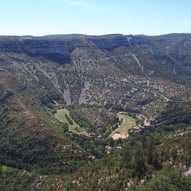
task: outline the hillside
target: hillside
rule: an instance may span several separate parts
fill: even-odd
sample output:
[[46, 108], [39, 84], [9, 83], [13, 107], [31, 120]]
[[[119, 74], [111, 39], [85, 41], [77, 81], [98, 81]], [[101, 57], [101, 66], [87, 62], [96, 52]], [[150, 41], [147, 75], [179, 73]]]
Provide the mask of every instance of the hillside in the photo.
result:
[[170, 35], [154, 37], [140, 36], [109, 35], [97, 37], [89, 36], [65, 36], [37, 38], [33, 37], [1, 37], [0, 40], [1, 73], [10, 73], [21, 86], [17, 88], [24, 89], [29, 95], [31, 90], [35, 91], [35, 99], [42, 104], [55, 107], [55, 102], [65, 105], [78, 104], [91, 104], [102, 105], [108, 108], [117, 108], [120, 110], [126, 110], [143, 113], [146, 115], [154, 117], [171, 102], [181, 103], [183, 102], [190, 103], [190, 82], [191, 66], [189, 61], [190, 57], [190, 34], [172, 34]]
[[[74, 186], [74, 190], [82, 190], [86, 179], [86, 173], [97, 176], [97, 180], [87, 177], [91, 187], [97, 184], [102, 185], [102, 178], [109, 184], [118, 177], [122, 179], [128, 177], [137, 178], [132, 169], [127, 174], [118, 169], [128, 169], [121, 156], [126, 152], [124, 147], [128, 145], [131, 137], [139, 135], [134, 139], [135, 145], [130, 145], [132, 154], [137, 145], [143, 147], [145, 169], [138, 179], [145, 178], [149, 173], [149, 169], [154, 174], [169, 162], [172, 156], [168, 156], [160, 161], [160, 168], [147, 161], [146, 154], [148, 145], [143, 145], [145, 139], [138, 136], [148, 137], [150, 133], [160, 135], [160, 144], [156, 142], [155, 148], [161, 151], [156, 154], [163, 158], [162, 148], [165, 143], [170, 144], [167, 140], [177, 134], [182, 133], [183, 138], [173, 138], [171, 143], [175, 145], [177, 153], [185, 152], [174, 162], [178, 168], [183, 167], [187, 168], [191, 166], [190, 159], [188, 133], [190, 129], [191, 117], [191, 34], [171, 34], [159, 36], [129, 35], [116, 34], [100, 36], [91, 36], [79, 34], [70, 35], [50, 35], [42, 37], [24, 36], [0, 36], [0, 159], [1, 171], [0, 186], [4, 178], [11, 182], [13, 175], [18, 174], [24, 182], [22, 172], [26, 170], [26, 178], [35, 177], [33, 183], [40, 181], [40, 176], [44, 177], [43, 181], [46, 186], [52, 181], [59, 181], [64, 186], [68, 187], [79, 174], [78, 168], [82, 168], [83, 177], [81, 185]], [[112, 134], [124, 132], [127, 139], [112, 140]], [[109, 170], [104, 165], [106, 159], [116, 168]], [[3, 173], [6, 168], [11, 175], [4, 177]], [[118, 184], [119, 188], [124, 189], [127, 185]], [[60, 176], [57, 180], [48, 175]], [[112, 190], [105, 184], [104, 190]], [[94, 190], [87, 186], [87, 190]], [[149, 133], [144, 135], [148, 128]], [[185, 150], [180, 150], [182, 145]], [[104, 177], [99, 177], [103, 173]]]

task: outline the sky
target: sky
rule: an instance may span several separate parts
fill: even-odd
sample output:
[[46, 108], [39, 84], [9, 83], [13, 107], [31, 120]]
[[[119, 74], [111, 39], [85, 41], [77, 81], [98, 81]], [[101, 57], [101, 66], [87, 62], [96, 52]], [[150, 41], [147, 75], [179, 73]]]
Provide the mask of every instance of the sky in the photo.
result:
[[72, 34], [76, 33], [92, 35], [97, 35], [118, 33], [123, 34], [133, 34], [158, 35], [170, 33], [191, 33], [191, 0], [0, 0], [0, 35], [26, 35], [41, 36], [51, 34]]

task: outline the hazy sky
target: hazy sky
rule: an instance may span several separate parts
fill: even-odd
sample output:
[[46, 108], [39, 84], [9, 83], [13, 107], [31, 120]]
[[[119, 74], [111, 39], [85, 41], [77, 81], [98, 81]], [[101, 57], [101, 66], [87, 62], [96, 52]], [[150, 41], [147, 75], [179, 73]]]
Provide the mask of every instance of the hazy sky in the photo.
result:
[[191, 33], [191, 0], [0, 0], [0, 35], [35, 35], [60, 34], [76, 33], [91, 34], [107, 34], [111, 33], [134, 34], [140, 34], [153, 35], [169, 33], [179, 33], [183, 32], [187, 33]]

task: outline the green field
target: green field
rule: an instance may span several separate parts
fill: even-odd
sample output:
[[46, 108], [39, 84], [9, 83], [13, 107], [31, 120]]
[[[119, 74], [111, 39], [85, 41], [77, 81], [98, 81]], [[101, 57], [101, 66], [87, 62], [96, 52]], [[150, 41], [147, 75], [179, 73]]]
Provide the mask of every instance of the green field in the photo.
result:
[[[85, 130], [81, 127], [71, 118], [69, 110], [65, 109], [60, 109], [58, 110], [57, 111], [55, 115], [54, 115], [57, 120], [63, 123], [64, 123], [68, 124], [69, 130], [70, 131], [80, 132], [84, 132]], [[68, 117], [70, 120], [70, 122], [67, 118], [68, 115]], [[72, 121], [72, 125], [71, 123]]]
[[128, 130], [131, 129], [131, 128], [136, 126], [136, 120], [132, 117], [130, 117], [127, 113], [121, 112], [117, 114], [118, 117], [121, 122], [121, 123], [117, 129], [114, 131], [120, 132], [122, 134], [128, 134]]

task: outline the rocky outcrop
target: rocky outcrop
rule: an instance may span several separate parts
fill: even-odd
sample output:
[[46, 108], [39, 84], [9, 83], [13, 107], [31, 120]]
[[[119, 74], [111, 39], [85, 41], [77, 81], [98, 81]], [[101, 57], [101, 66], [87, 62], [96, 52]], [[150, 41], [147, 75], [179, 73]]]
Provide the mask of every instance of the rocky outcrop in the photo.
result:
[[68, 105], [77, 104], [94, 104], [109, 108], [120, 109], [138, 113], [144, 113], [144, 115], [153, 116], [158, 115], [163, 109], [168, 108], [169, 102], [185, 103], [190, 101], [191, 73], [190, 55], [191, 43], [191, 34], [174, 34], [161, 36], [127, 35], [113, 34], [115, 35], [93, 36], [78, 35], [62, 36], [28, 37], [0, 37], [0, 60], [2, 73], [10, 72], [17, 87], [28, 94], [34, 94], [34, 99], [43, 104], [54, 107], [54, 104], [64, 104]]

